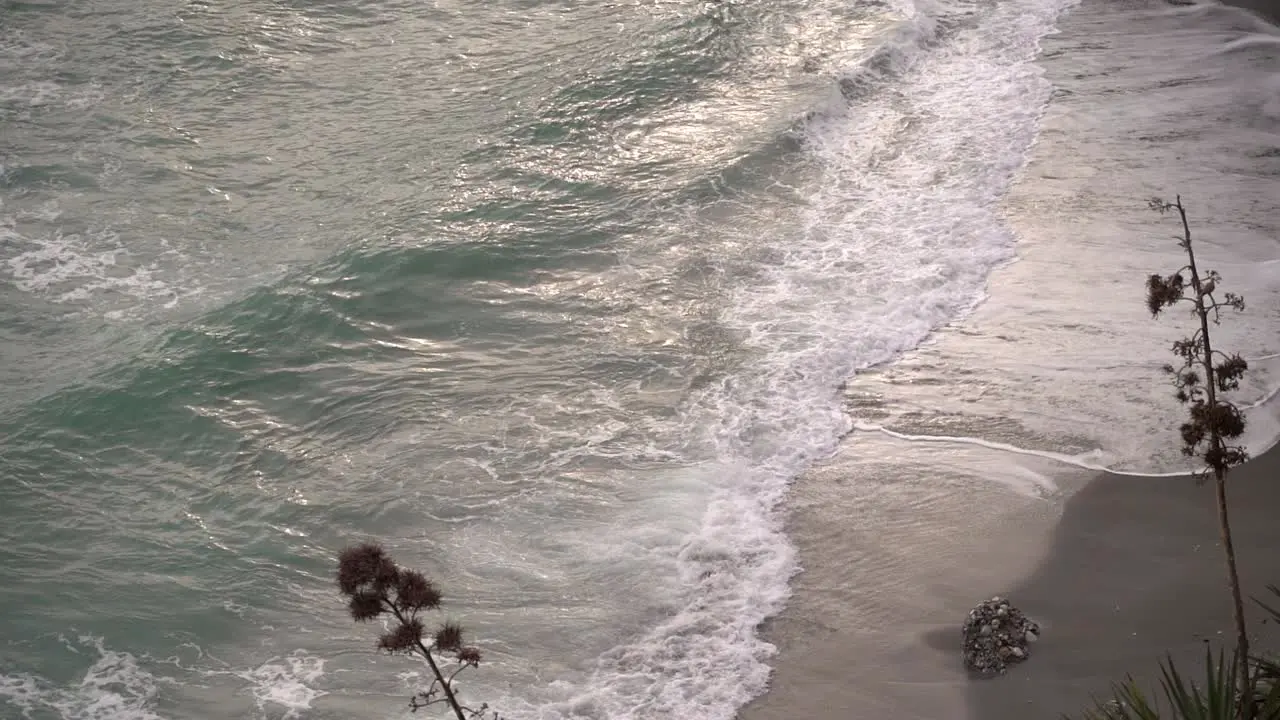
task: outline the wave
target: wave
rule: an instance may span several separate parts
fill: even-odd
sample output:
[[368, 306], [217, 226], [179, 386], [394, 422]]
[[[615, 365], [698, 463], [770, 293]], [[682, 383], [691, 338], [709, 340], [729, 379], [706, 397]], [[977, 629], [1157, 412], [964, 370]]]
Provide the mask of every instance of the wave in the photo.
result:
[[0, 674], [0, 711], [7, 705], [17, 711], [22, 718], [56, 718], [60, 720], [169, 720], [170, 714], [157, 708], [162, 688], [201, 682], [201, 678], [233, 678], [238, 681], [239, 690], [253, 697], [258, 718], [277, 718], [284, 720], [305, 717], [314, 700], [327, 693], [315, 687], [325, 674], [325, 660], [301, 651], [270, 659], [252, 668], [182, 667], [175, 658], [160, 661], [107, 647], [102, 636], [80, 635], [74, 642], [63, 638], [63, 646], [75, 656], [92, 655], [90, 664], [77, 679], [65, 684], [56, 684], [40, 676], [27, 673]]
[[[411, 239], [393, 250], [349, 253], [320, 271], [254, 294], [170, 335], [137, 362], [42, 402], [14, 425], [37, 428], [70, 423], [86, 459], [107, 462], [116, 448], [129, 448], [165, 471], [164, 491], [179, 483], [198, 505], [226, 477], [323, 488], [336, 506], [367, 492], [395, 493], [401, 518], [459, 523], [448, 547], [483, 584], [529, 578], [537, 601], [543, 584], [594, 583], [639, 618], [622, 633], [586, 628], [609, 642], [587, 673], [493, 703], [513, 718], [726, 719], [767, 687], [773, 646], [759, 635], [759, 625], [783, 607], [797, 566], [781, 509], [789, 483], [811, 463], [829, 454], [852, 425], [841, 407], [840, 388], [857, 371], [890, 360], [975, 305], [992, 268], [1012, 258], [1013, 239], [996, 207], [1032, 144], [1050, 90], [1034, 63], [1039, 44], [1069, 0], [1011, 0], [999, 4], [960, 2], [899, 6], [900, 21], [865, 56], [844, 68], [830, 90], [833, 101], [799, 126], [800, 146], [821, 167], [795, 228], [745, 229], [728, 240], [745, 258], [720, 275], [730, 288], [707, 318], [683, 316], [692, 306], [629, 263], [598, 278], [598, 262], [563, 267], [534, 243], [525, 243], [508, 273], [498, 244], [457, 247]], [[251, 671], [255, 701], [301, 711], [317, 698], [320, 664], [285, 658]], [[272, 516], [291, 501], [258, 486], [244, 509], [229, 501], [212, 508], [226, 526], [294, 522]], [[81, 692], [23, 676], [24, 701], [81, 712]], [[673, 359], [674, 327], [698, 339], [710, 367], [692, 368]], [[588, 82], [554, 99], [569, 123], [588, 105], [572, 94], [613, 86]], [[670, 387], [690, 393], [677, 410], [634, 409]], [[150, 680], [140, 676], [126, 699], [131, 712], [149, 712]], [[314, 544], [333, 542], [358, 523], [327, 519]], [[481, 508], [544, 533], [501, 526], [489, 514], [472, 529], [457, 519], [480, 517]], [[31, 457], [41, 449], [29, 430], [15, 428]], [[654, 98], [635, 94], [629, 111], [650, 111]], [[424, 447], [434, 444], [459, 456], [443, 464]], [[181, 450], [156, 447], [165, 434], [185, 438]], [[620, 474], [642, 486], [610, 495]], [[98, 505], [127, 502], [94, 487]], [[435, 468], [431, 491], [423, 493], [422, 467]], [[602, 342], [605, 350], [587, 357], [585, 342]], [[491, 551], [517, 546], [500, 565]], [[123, 400], [136, 416], [108, 411]], [[476, 477], [495, 482], [492, 490], [476, 489]], [[581, 521], [590, 509], [608, 520]]]
[[62, 720], [165, 720], [150, 708], [163, 680], [140, 668], [137, 658], [130, 653], [114, 651], [104, 647], [101, 637], [80, 636], [77, 644], [97, 653], [97, 658], [78, 681], [65, 686], [54, 685], [43, 679], [29, 674], [0, 674], [0, 702], [7, 703], [21, 712], [24, 718], [53, 716]]
[[[588, 680], [553, 687], [560, 700], [505, 704], [512, 717], [640, 719], [678, 715], [705, 720], [732, 718], [740, 706], [766, 689], [773, 646], [759, 636], [758, 625], [783, 607], [796, 566], [793, 548], [784, 533], [781, 504], [790, 481], [815, 460], [828, 455], [851, 425], [840, 405], [839, 387], [858, 370], [890, 360], [973, 306], [991, 269], [1012, 257], [1012, 238], [995, 209], [1035, 137], [1037, 119], [1048, 101], [1049, 87], [1033, 63], [1041, 39], [1066, 3], [1011, 2], [988, 8], [965, 3], [915, 7], [891, 38], [894, 48], [878, 50], [848, 73], [853, 90], [843, 112], [817, 114], [809, 121], [804, 142], [823, 163], [822, 179], [798, 238], [756, 238], [767, 261], [733, 295], [719, 320], [743, 337], [748, 366], [701, 391], [684, 415], [685, 427], [711, 450], [696, 472], [714, 487], [698, 530], [680, 549], [676, 568], [685, 588], [670, 614], [634, 640], [604, 654]], [[949, 28], [945, 39], [934, 34], [937, 27]]]

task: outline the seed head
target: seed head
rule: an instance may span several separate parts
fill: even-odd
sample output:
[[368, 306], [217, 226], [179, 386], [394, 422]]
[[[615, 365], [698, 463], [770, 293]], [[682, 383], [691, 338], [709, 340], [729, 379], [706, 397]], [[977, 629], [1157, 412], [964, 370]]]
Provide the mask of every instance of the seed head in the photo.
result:
[[455, 652], [460, 650], [462, 645], [462, 628], [458, 625], [454, 623], [446, 623], [437, 631], [435, 639], [437, 647], [446, 652]]
[[441, 594], [421, 572], [413, 570], [401, 570], [398, 579], [396, 586], [397, 605], [402, 610], [414, 612], [425, 609], [433, 609], [439, 606], [441, 599]]
[[397, 573], [397, 568], [380, 545], [373, 543], [366, 543], [344, 549], [339, 557], [339, 566], [337, 574], [337, 582], [342, 593], [351, 596], [366, 585], [385, 585], [388, 579], [393, 580]]
[[351, 597], [348, 608], [351, 616], [356, 622], [363, 622], [371, 620], [377, 617], [385, 611], [382, 595], [370, 589], [365, 589], [356, 592]]
[[424, 627], [420, 620], [414, 618], [401, 624], [393, 630], [382, 635], [378, 642], [378, 648], [390, 653], [409, 652], [416, 648], [422, 637]]

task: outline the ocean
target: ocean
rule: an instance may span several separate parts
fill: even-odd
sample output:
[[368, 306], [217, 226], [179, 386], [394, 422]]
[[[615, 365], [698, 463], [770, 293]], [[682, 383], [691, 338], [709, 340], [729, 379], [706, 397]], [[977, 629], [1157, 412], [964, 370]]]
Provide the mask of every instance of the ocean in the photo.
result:
[[[0, 6], [0, 513], [0, 718], [67, 720], [404, 717], [425, 669], [373, 651], [378, 627], [351, 623], [331, 578], [341, 547], [371, 538], [434, 578], [486, 661], [462, 677], [463, 695], [488, 702], [512, 720], [728, 718], [766, 689], [775, 648], [760, 627], [785, 606], [799, 564], [786, 527], [788, 486], [836, 450], [943, 442], [1051, 464], [1159, 475], [1187, 467], [1169, 441], [1178, 411], [1158, 372], [1179, 322], [1150, 320], [1141, 301], [1144, 275], [1179, 267], [1174, 225], [1145, 209], [1148, 196], [1183, 194], [1203, 256], [1250, 305], [1242, 316], [1223, 319], [1220, 345], [1243, 352], [1254, 368], [1238, 399], [1250, 408], [1250, 447], [1259, 452], [1280, 437], [1280, 211], [1280, 34], [1243, 10], [1128, 0], [1101, 8], [1060, 0], [501, 2], [150, 2], [31, 0]], [[1051, 476], [955, 453], [951, 461], [1022, 494], [1053, 495]]]

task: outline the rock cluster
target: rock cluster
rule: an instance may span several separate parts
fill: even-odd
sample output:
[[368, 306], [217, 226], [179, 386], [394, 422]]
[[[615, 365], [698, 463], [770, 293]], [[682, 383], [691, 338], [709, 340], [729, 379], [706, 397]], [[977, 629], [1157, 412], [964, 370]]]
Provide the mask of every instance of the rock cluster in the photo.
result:
[[1007, 599], [998, 596], [981, 603], [969, 612], [963, 628], [963, 655], [966, 668], [972, 671], [988, 675], [1005, 673], [1008, 665], [1025, 660], [1029, 654], [1029, 645], [1037, 640], [1040, 632], [1039, 626], [1010, 604]]

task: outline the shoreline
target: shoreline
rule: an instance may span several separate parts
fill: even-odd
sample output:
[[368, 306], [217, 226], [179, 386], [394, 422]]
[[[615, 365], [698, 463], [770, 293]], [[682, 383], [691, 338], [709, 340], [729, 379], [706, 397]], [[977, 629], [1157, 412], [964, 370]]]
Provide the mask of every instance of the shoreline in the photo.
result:
[[1280, 24], [1280, 0], [1222, 0], [1222, 4], [1232, 7], [1248, 10], [1256, 13], [1272, 23]]
[[[1158, 690], [1158, 662], [1167, 652], [1183, 670], [1199, 676], [1206, 646], [1228, 652], [1234, 646], [1232, 614], [1212, 481], [1201, 484], [1188, 476], [1157, 479], [1159, 488], [1150, 487], [1150, 481], [1107, 473], [1096, 477], [1067, 501], [1048, 555], [1036, 571], [1008, 591], [1010, 596], [1049, 628], [1028, 662], [1011, 670], [1004, 679], [970, 682], [967, 693], [970, 718], [1055, 717], [1085, 709], [1091, 696], [1105, 694], [1112, 683], [1131, 673], [1147, 689]], [[1274, 447], [1232, 472], [1227, 484], [1233, 534], [1245, 597], [1266, 598], [1266, 585], [1280, 583], [1280, 524], [1273, 522], [1280, 500], [1280, 449]], [[1248, 602], [1246, 609], [1252, 640], [1272, 649], [1280, 648], [1280, 628], [1263, 623], [1260, 609]]]
[[[799, 478], [789, 493], [787, 529], [803, 566], [785, 611], [762, 626], [762, 635], [778, 647], [769, 691], [738, 711], [739, 720], [918, 718], [922, 720], [1030, 720], [1077, 715], [1129, 673], [1147, 689], [1156, 691], [1160, 660], [1169, 652], [1183, 670], [1199, 675], [1206, 645], [1228, 651], [1233, 644], [1230, 602], [1211, 483], [1197, 485], [1190, 477], [1125, 475], [1084, 470], [1041, 457], [972, 445], [895, 439], [876, 433], [854, 432], [833, 457]], [[1155, 179], [1112, 164], [1080, 169], [1072, 158], [1086, 147], [1082, 162], [1150, 132], [1136, 112], [1096, 118], [1096, 103], [1073, 92], [1089, 82], [1066, 74], [1062, 101], [1051, 104], [1030, 162], [1007, 202], [1019, 236], [1036, 240], [1019, 250], [1019, 263], [994, 273], [988, 285], [1036, 281], [1037, 267], [1060, 267], [1060, 235], [1132, 233], [1128, 204], [1159, 190], [1151, 182], [1194, 188], [1199, 197], [1219, 181], [1180, 166]], [[1246, 596], [1263, 597], [1267, 583], [1280, 584], [1280, 535], [1280, 448], [1273, 446], [1234, 472], [1227, 484], [1234, 538]], [[993, 679], [973, 678], [961, 667], [960, 626], [970, 608], [996, 594], [1008, 597], [1044, 629], [1028, 661]], [[1099, 0], [1086, 0], [1059, 21], [1054, 73], [1083, 73], [1066, 61], [1084, 52], [1100, 76], [1114, 72], [1112, 59], [1093, 49], [1096, 34], [1120, 10]], [[1177, 416], [1159, 415], [1140, 428], [1116, 424], [1117, 433], [1142, 432], [1175, 449]], [[1246, 601], [1252, 629], [1265, 647], [1280, 649], [1280, 630]], [[1226, 3], [1280, 23], [1280, 0], [1231, 0]], [[1218, 7], [1208, 19], [1241, 29], [1244, 14]], [[1072, 257], [1083, 273], [1109, 260], [1100, 247], [1087, 257]], [[861, 387], [851, 381], [849, 403], [858, 405], [860, 391], [873, 398], [881, 386]], [[1138, 68], [1127, 81], [1138, 89], [1151, 84]], [[1118, 29], [1107, 41], [1120, 52], [1128, 50]], [[1123, 312], [1141, 313], [1138, 296]]]
[[[886, 715], [931, 720], [1047, 720], [1078, 713], [1129, 673], [1147, 689], [1157, 690], [1158, 662], [1169, 652], [1183, 669], [1198, 674], [1205, 647], [1231, 649], [1232, 619], [1211, 483], [1197, 484], [1190, 476], [1142, 477], [1062, 469], [1060, 490], [1044, 496], [1012, 492], [1007, 487], [943, 481], [944, 489], [923, 503], [910, 499], [919, 486], [874, 503], [874, 487], [860, 493], [841, 477], [853, 473], [884, 490], [875, 473], [922, 449], [869, 437], [814, 471], [792, 524], [805, 566], [788, 609], [765, 627], [765, 635], [780, 647], [769, 692], [739, 711], [740, 720], [781, 720], [796, 717], [856, 720]], [[1234, 537], [1246, 597], [1264, 597], [1266, 584], [1280, 582], [1280, 525], [1273, 521], [1280, 497], [1280, 447], [1274, 447], [1235, 471], [1227, 483]], [[995, 678], [973, 677], [960, 666], [960, 626], [970, 607], [996, 594], [1007, 597], [1044, 629], [1028, 661]], [[1259, 611], [1247, 607], [1253, 638], [1265, 647], [1280, 648], [1280, 626], [1262, 625]], [[874, 449], [888, 458], [867, 462], [856, 454]], [[945, 457], [949, 448], [934, 446], [924, 452]], [[849, 527], [864, 512], [866, 526]], [[925, 457], [923, 465], [943, 458]]]

